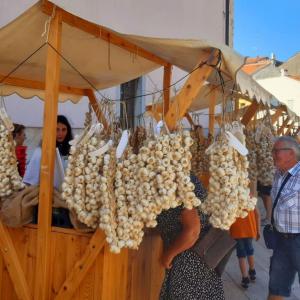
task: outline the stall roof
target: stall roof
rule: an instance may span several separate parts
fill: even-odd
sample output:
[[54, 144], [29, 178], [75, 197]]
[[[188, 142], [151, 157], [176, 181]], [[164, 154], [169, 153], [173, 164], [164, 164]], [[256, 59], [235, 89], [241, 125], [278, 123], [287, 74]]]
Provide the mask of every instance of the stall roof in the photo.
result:
[[[232, 86], [236, 81], [242, 92], [247, 91], [252, 96], [252, 91], [261, 88], [251, 78], [239, 70], [244, 63], [244, 58], [227, 46], [218, 44], [204, 40], [192, 40], [153, 38], [120, 33], [85, 20], [64, 11], [67, 17], [63, 18], [61, 55], [65, 58], [61, 66], [61, 86], [60, 101], [70, 100], [77, 103], [82, 97], [82, 89], [90, 89], [91, 85], [99, 90], [121, 84], [159, 68], [163, 65], [172, 64], [190, 73], [206, 54], [213, 49], [220, 49], [222, 56], [220, 69], [225, 77], [229, 78]], [[0, 81], [10, 73], [10, 77], [5, 80], [6, 84], [1, 87], [2, 95], [18, 94], [24, 98], [30, 98], [34, 96], [44, 97], [43, 85], [45, 74], [47, 33], [47, 26], [50, 20], [54, 5], [50, 2], [39, 1], [12, 22], [0, 29]], [[270, 99], [275, 100], [273, 96], [264, 91], [259, 93], [254, 91], [256, 100], [270, 104]], [[30, 81], [35, 83], [35, 89], [30, 89], [23, 84], [18, 84], [23, 87], [12, 85], [16, 82]], [[207, 107], [207, 103], [203, 94], [198, 97], [198, 108]], [[217, 73], [216, 70], [209, 80], [216, 81]], [[85, 30], [80, 29], [77, 25], [79, 21], [85, 26]], [[76, 68], [80, 73], [79, 75], [75, 70]], [[88, 81], [84, 80], [84, 76]]]

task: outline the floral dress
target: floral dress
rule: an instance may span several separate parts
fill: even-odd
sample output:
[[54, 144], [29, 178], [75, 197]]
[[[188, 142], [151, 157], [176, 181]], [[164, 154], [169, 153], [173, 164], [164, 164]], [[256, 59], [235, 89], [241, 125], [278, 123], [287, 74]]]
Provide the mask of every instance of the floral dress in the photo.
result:
[[[210, 269], [203, 261], [201, 257], [197, 255], [194, 251], [188, 249], [176, 256], [172, 262], [172, 268], [166, 271], [160, 294], [160, 300], [214, 300], [225, 299], [224, 294], [223, 285], [221, 279], [214, 270]], [[180, 217], [183, 207], [179, 206], [162, 212], [157, 218], [158, 224], [157, 228], [160, 233], [164, 243], [164, 247], [167, 248], [177, 236], [180, 232], [182, 228]], [[195, 176], [191, 175], [191, 179], [195, 186], [195, 193], [202, 201], [206, 196], [206, 192], [199, 181]], [[202, 238], [209, 229], [208, 218], [206, 215], [198, 211], [201, 223], [201, 233], [199, 238]]]

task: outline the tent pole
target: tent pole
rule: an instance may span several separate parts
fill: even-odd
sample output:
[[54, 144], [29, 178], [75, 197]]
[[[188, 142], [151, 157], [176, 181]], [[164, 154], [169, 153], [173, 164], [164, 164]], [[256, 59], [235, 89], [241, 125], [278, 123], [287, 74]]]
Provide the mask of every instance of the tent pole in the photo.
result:
[[209, 134], [212, 136], [214, 136], [214, 131], [215, 119], [215, 115], [216, 97], [216, 89], [212, 90], [209, 105]]
[[61, 48], [61, 34], [62, 26], [61, 11], [57, 9], [55, 15], [51, 21], [48, 40], [52, 47], [48, 46], [47, 53], [45, 89], [44, 118], [42, 153], [40, 172], [39, 212], [38, 219], [37, 246], [37, 255], [35, 275], [35, 283], [34, 300], [45, 300], [49, 298], [51, 275], [51, 230], [52, 208], [53, 183], [55, 158], [56, 138], [57, 117], [59, 90], [60, 72], [61, 58], [53, 48], [60, 52]]
[[170, 89], [172, 73], [172, 65], [168, 64], [170, 65], [164, 67], [163, 86], [163, 92], [164, 110], [164, 115], [165, 117], [168, 111], [169, 111], [170, 103]]

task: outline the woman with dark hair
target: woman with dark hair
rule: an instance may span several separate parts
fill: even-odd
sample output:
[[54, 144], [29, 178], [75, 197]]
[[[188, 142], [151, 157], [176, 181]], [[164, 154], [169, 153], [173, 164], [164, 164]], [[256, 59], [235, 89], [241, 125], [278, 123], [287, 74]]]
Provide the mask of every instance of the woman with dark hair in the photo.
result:
[[[70, 149], [70, 145], [69, 143], [73, 138], [72, 130], [69, 122], [66, 117], [62, 115], [57, 115], [57, 120], [56, 147], [58, 148], [62, 161], [64, 168], [65, 168]], [[32, 156], [26, 169], [25, 176], [24, 174], [23, 182], [28, 185], [39, 185], [40, 179], [40, 175], [41, 153], [42, 155], [41, 147], [38, 147], [34, 152]], [[53, 208], [52, 217], [52, 225], [56, 226], [65, 227], [72, 227], [69, 217], [67, 209], [61, 208]], [[61, 183], [62, 179], [58, 171], [57, 163], [56, 163], [54, 175], [54, 187], [59, 190]], [[37, 209], [34, 215], [34, 224], [37, 220]]]
[[56, 142], [56, 146], [60, 152], [61, 156], [68, 156], [69, 154], [70, 149], [70, 145], [69, 143], [73, 138], [72, 130], [69, 122], [66, 117], [62, 115], [58, 115], [57, 118], [57, 127]]

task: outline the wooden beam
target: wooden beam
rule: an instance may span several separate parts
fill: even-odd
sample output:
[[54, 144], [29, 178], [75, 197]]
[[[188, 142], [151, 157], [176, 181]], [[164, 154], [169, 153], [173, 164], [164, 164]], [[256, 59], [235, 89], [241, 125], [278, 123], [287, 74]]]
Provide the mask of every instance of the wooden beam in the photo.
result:
[[[200, 67], [195, 70], [189, 77], [182, 88], [179, 93], [171, 104], [170, 108], [165, 118], [167, 125], [170, 130], [174, 130], [176, 126], [177, 121], [181, 119], [184, 116], [188, 109], [195, 99], [199, 92], [202, 88], [205, 81], [209, 76], [212, 73], [213, 69], [209, 64], [215, 64], [218, 58], [219, 50], [212, 50], [211, 52], [203, 56], [200, 61], [198, 65]], [[201, 65], [205, 61], [209, 63]]]
[[95, 261], [101, 250], [102, 250], [105, 243], [105, 236], [102, 230], [98, 229], [93, 235], [81, 259], [78, 261], [70, 272], [67, 278], [64, 283], [60, 289], [58, 294], [55, 298], [55, 300], [66, 300], [71, 299], [85, 277], [88, 272]]
[[0, 247], [4, 262], [11, 279], [13, 285], [16, 293], [19, 299], [30, 300], [32, 299], [31, 291], [30, 291], [24, 272], [22, 268], [16, 251], [9, 233], [0, 219]]
[[281, 106], [277, 108], [275, 113], [271, 116], [271, 120], [273, 126], [274, 125], [280, 117], [285, 110], [283, 110], [285, 109]]
[[242, 118], [241, 123], [245, 125], [245, 126], [249, 123], [259, 107], [259, 103], [255, 101], [253, 101], [250, 106], [249, 105], [245, 113]]
[[215, 118], [215, 112], [216, 100], [217, 94], [215, 90], [212, 90], [210, 97], [209, 108], [209, 134], [211, 134], [211, 136], [214, 136], [214, 132]]
[[108, 128], [108, 124], [106, 119], [101, 109], [93, 91], [89, 89], [88, 88], [85, 92], [89, 99], [91, 105], [99, 121], [99, 123], [100, 121], [106, 130]]
[[287, 118], [284, 120], [282, 125], [278, 130], [277, 134], [280, 135], [284, 133], [284, 130], [288, 124], [289, 120], [290, 122], [290, 118], [288, 115]]
[[172, 72], [172, 65], [169, 65], [164, 67], [163, 86], [163, 91], [164, 89], [163, 95], [164, 99], [163, 97], [164, 107], [163, 105], [164, 113], [165, 117], [168, 111], [169, 111], [170, 103], [170, 91]]
[[[36, 81], [32, 80], [25, 79], [13, 77], [9, 77], [4, 80], [4, 83], [7, 85], [21, 87], [32, 89], [40, 90], [44, 91], [45, 89], [45, 82]], [[77, 88], [69, 86], [64, 85], [60, 85], [59, 88], [60, 93], [63, 93], [75, 95], [85, 96], [85, 92], [84, 89]], [[1, 75], [0, 74], [0, 82], [4, 77], [5, 76]]]
[[[59, 88], [61, 57], [49, 45], [47, 48], [46, 78], [44, 112], [44, 121], [42, 151], [40, 174], [39, 210], [38, 219], [37, 242], [37, 254], [35, 280], [35, 287], [34, 300], [44, 300], [49, 299], [49, 295], [51, 278], [50, 270], [51, 264], [51, 251], [50, 247], [51, 241], [52, 198], [53, 192], [53, 184], [55, 157], [56, 139], [57, 116]], [[62, 17], [60, 11], [56, 11], [55, 16], [51, 19], [49, 34], [49, 42], [59, 53], [61, 49], [61, 43]]]
[[239, 98], [237, 97], [233, 100], [235, 101], [234, 110], [235, 118], [239, 117], [238, 116], [239, 110]]
[[[62, 14], [62, 21], [73, 27], [77, 28], [83, 31], [96, 37], [104, 40], [127, 51], [128, 51], [162, 66], [168, 66], [169, 64], [168, 62], [154, 54], [138, 46], [133, 43], [128, 41], [124, 38], [102, 26], [88, 21], [72, 14], [62, 9], [57, 7], [55, 11], [60, 11]], [[51, 16], [55, 5], [48, 1], [43, 1], [42, 8], [43, 12]]]

